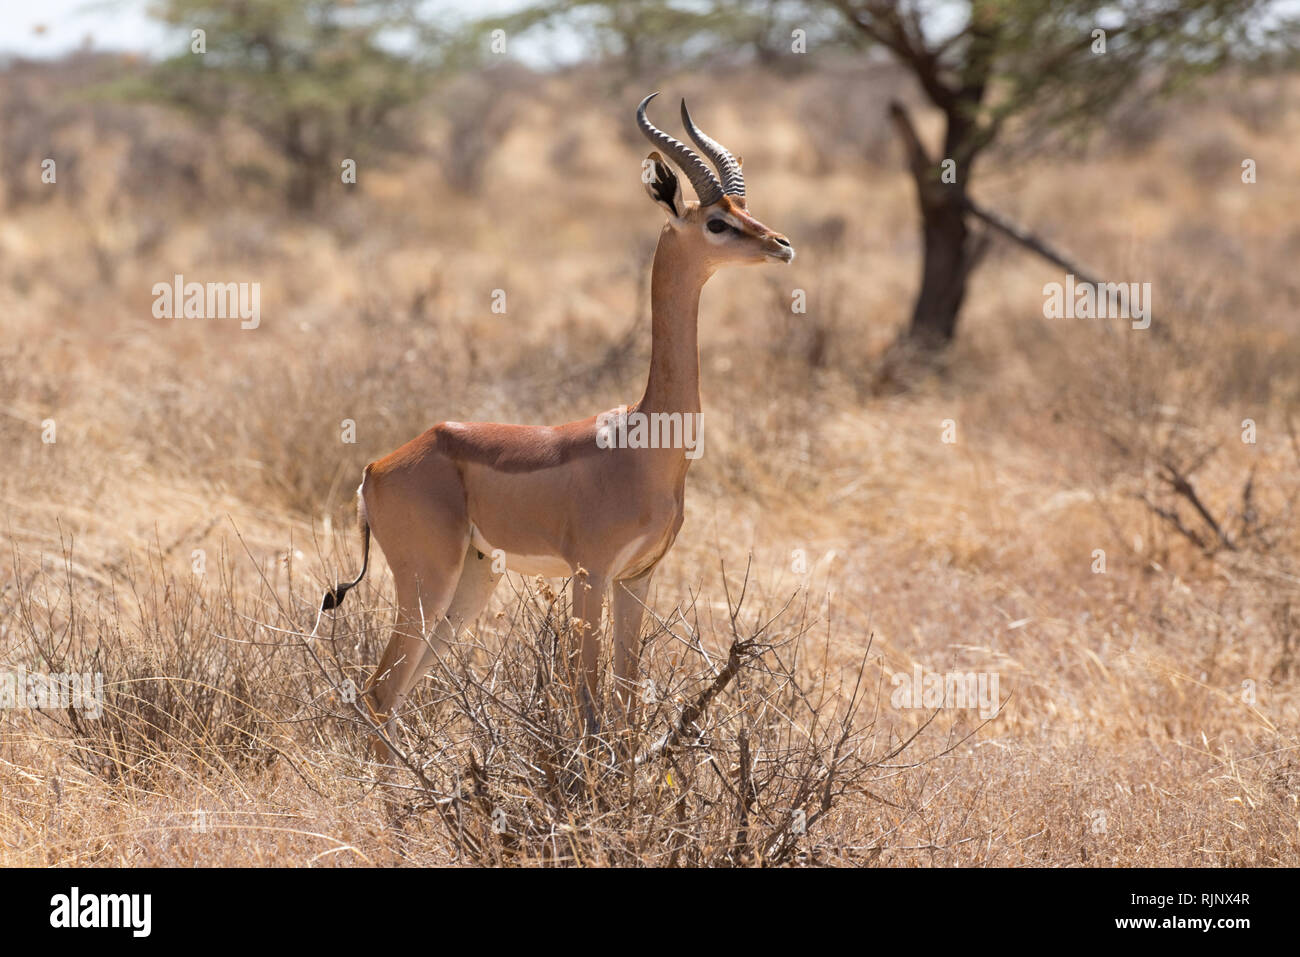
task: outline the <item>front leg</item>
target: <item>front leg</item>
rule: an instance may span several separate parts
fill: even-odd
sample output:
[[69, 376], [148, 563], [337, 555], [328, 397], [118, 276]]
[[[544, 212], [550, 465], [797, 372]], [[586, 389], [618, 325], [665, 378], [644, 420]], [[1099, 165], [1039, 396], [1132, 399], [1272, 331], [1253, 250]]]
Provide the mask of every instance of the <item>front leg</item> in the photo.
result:
[[[600, 667], [600, 632], [605, 584], [603, 575], [580, 570], [572, 580], [572, 601], [573, 617], [577, 620], [575, 640], [576, 648], [569, 651], [569, 679], [575, 689], [582, 707], [586, 733], [600, 733], [600, 723], [597, 708], [597, 689]], [[580, 657], [580, 671], [576, 666]]]
[[640, 630], [646, 605], [646, 599], [654, 571], [653, 567], [637, 577], [614, 582], [611, 600], [611, 612], [613, 623], [615, 694], [618, 700], [624, 730], [635, 728], [639, 693], [637, 682], [640, 656]]

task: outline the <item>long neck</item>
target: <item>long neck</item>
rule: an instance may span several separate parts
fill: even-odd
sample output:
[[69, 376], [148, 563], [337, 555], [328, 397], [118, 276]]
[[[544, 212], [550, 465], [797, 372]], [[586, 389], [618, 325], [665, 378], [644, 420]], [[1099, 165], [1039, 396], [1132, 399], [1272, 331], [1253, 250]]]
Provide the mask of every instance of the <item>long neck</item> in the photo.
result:
[[645, 393], [637, 408], [646, 411], [695, 413], [701, 411], [697, 325], [700, 292], [711, 272], [690, 255], [672, 227], [664, 227], [653, 260], [651, 289], [652, 343], [650, 367]]

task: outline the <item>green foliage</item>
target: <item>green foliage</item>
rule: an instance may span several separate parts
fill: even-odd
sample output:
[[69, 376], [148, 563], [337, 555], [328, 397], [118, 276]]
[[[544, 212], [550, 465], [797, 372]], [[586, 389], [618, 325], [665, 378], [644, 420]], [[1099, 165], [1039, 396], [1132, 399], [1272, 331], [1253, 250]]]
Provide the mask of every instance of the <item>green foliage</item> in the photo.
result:
[[[1300, 20], [1294, 6], [1278, 0], [697, 0], [541, 0], [510, 16], [481, 21], [481, 28], [500, 26], [515, 34], [559, 28], [585, 40], [587, 52], [613, 60], [633, 74], [693, 63], [715, 66], [740, 59], [809, 63], [847, 49], [886, 52], [911, 72], [929, 99], [950, 118], [951, 135], [944, 152], [963, 166], [1000, 135], [1008, 117], [1025, 114], [1030, 130], [1085, 128], [1140, 83], [1146, 93], [1170, 92], [1229, 63], [1259, 63], [1295, 50]], [[807, 53], [794, 53], [791, 47], [793, 30], [803, 30]], [[1094, 52], [1094, 29], [1105, 30], [1105, 53]]]
[[[465, 52], [450, 35], [422, 19], [418, 6], [397, 0], [158, 0], [150, 12], [186, 35], [184, 51], [161, 62], [123, 95], [151, 98], [187, 109], [205, 120], [233, 114], [264, 137], [293, 167], [287, 196], [295, 207], [311, 206], [321, 185], [339, 175], [340, 161], [407, 144], [407, 130], [397, 121], [399, 110], [423, 96], [442, 74], [460, 64]], [[202, 53], [193, 32], [202, 30]]]
[[585, 52], [636, 76], [683, 63], [731, 63], [754, 58], [770, 63], [784, 58], [791, 63], [791, 31], [799, 26], [823, 44], [838, 44], [833, 15], [801, 0], [711, 0], [707, 2], [668, 0], [542, 0], [515, 13], [480, 21], [480, 29], [501, 28], [514, 35], [545, 30], [563, 30], [582, 42]]
[[996, 139], [1008, 117], [1026, 114], [1026, 129], [1039, 131], [1055, 126], [1078, 131], [1105, 114], [1116, 102], [1139, 87], [1147, 95], [1176, 91], [1192, 80], [1232, 63], [1260, 63], [1296, 44], [1298, 19], [1281, 11], [1275, 0], [969, 0], [943, 3], [883, 2], [876, 0], [826, 0], [842, 14], [847, 28], [868, 45], [884, 47], [915, 76], [929, 99], [949, 117], [949, 140], [944, 151], [962, 164]]

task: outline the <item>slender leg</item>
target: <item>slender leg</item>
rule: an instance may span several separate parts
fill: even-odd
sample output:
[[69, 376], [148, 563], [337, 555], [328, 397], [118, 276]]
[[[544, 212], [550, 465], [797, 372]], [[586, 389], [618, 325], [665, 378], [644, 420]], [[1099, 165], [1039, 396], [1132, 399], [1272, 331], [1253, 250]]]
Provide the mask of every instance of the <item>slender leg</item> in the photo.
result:
[[[378, 720], [384, 721], [392, 715], [434, 662], [461, 633], [478, 618], [489, 599], [500, 577], [492, 568], [492, 562], [471, 545], [465, 552], [453, 594], [446, 604], [446, 612], [438, 617], [435, 623], [429, 620], [429, 605], [422, 606], [425, 618], [421, 621], [419, 608], [412, 609], [412, 599], [399, 584], [399, 623], [375, 675], [370, 697]], [[377, 738], [371, 748], [376, 758], [387, 758], [387, 750]], [[421, 598], [430, 590], [420, 589]]]
[[640, 696], [640, 690], [637, 685], [640, 651], [640, 630], [645, 608], [645, 602], [653, 575], [653, 567], [638, 577], [615, 582], [612, 589], [611, 608], [614, 648], [615, 693], [618, 700], [625, 730], [635, 726], [636, 704]]
[[[457, 561], [438, 561], [436, 554], [416, 567], [392, 562], [398, 601], [398, 611], [392, 635], [363, 695], [363, 700], [368, 703], [375, 719], [382, 724], [394, 714], [423, 672], [429, 651], [426, 636], [433, 636], [451, 604], [456, 591], [464, 558], [464, 552], [458, 542]], [[387, 756], [387, 750], [377, 738], [372, 743], [372, 752], [381, 759]]]
[[[447, 611], [430, 634], [412, 684], [429, 671], [435, 661], [480, 616], [502, 575], [492, 570], [492, 559], [470, 544], [465, 554], [459, 580]], [[409, 686], [404, 693], [411, 691]]]
[[[361, 699], [379, 723], [387, 722], [425, 670], [428, 638], [434, 635], [452, 605], [460, 581], [470, 539], [470, 525], [466, 511], [464, 486], [454, 464], [433, 456], [421, 462], [419, 476], [408, 467], [380, 471], [371, 469], [362, 488], [363, 503], [375, 541], [382, 549], [394, 576], [398, 608], [394, 631]], [[387, 759], [387, 751], [375, 736], [370, 750], [380, 759]]]
[[[602, 615], [604, 580], [599, 574], [589, 572], [586, 576], [575, 576], [572, 583], [572, 599], [573, 617], [583, 622], [576, 638], [577, 649], [570, 649], [570, 680], [575, 686], [582, 704], [588, 733], [599, 733], [600, 725], [596, 706], [599, 671], [599, 639]], [[581, 671], [574, 667], [578, 656], [575, 652], [580, 652]]]

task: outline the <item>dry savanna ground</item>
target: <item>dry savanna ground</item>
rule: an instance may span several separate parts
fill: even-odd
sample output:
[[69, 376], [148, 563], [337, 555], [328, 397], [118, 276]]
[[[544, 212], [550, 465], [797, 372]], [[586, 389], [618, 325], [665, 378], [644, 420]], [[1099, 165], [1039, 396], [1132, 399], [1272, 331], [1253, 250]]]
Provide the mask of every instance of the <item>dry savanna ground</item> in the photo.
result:
[[[393, 586], [381, 560], [325, 637], [305, 645], [323, 586], [358, 567], [351, 498], [363, 466], [441, 419], [551, 423], [636, 399], [649, 357], [648, 269], [662, 216], [643, 196], [632, 110], [643, 91], [598, 74], [543, 77], [502, 89], [493, 108], [507, 111], [475, 196], [449, 186], [444, 115], [421, 110], [426, 151], [360, 167], [356, 187], [332, 182], [314, 215], [290, 217], [280, 200], [283, 170], [247, 129], [71, 96], [72, 71], [24, 66], [0, 79], [6, 208], [0, 218], [0, 536], [0, 669], [102, 671], [105, 716], [9, 710], [0, 717], [0, 865], [316, 865], [565, 862], [1114, 866], [1300, 865], [1300, 664], [1300, 539], [1291, 505], [1300, 488], [1300, 347], [1297, 343], [1300, 85], [1289, 78], [1219, 81], [1178, 106], [1134, 103], [1085, 146], [1059, 144], [984, 160], [975, 195], [1042, 233], [1107, 279], [1152, 282], [1155, 322], [1143, 332], [1115, 320], [1045, 320], [1042, 287], [1062, 272], [999, 241], [975, 278], [955, 348], [931, 367], [884, 358], [907, 316], [920, 262], [913, 196], [883, 110], [900, 79], [852, 64], [806, 75], [666, 76], [658, 87], [690, 98], [701, 124], [744, 157], [753, 210], [797, 246], [797, 262], [717, 275], [700, 307], [706, 450], [689, 475], [686, 523], [652, 587], [646, 665], [663, 690], [645, 733], [667, 730], [718, 674], [736, 635], [753, 639], [740, 670], [666, 760], [648, 762], [627, 782], [574, 750], [532, 681], [564, 616], [563, 595], [510, 575], [454, 672], [428, 684], [400, 737], [413, 766], [383, 775], [361, 761], [343, 678], [362, 679], [383, 645]], [[154, 319], [151, 288], [179, 273], [192, 280], [260, 282], [262, 321]], [[1001, 710], [896, 707], [893, 675], [925, 671], [997, 675]], [[44, 151], [60, 158], [57, 185], [39, 183]], [[1256, 160], [1258, 182], [1241, 183], [1242, 159]]]

